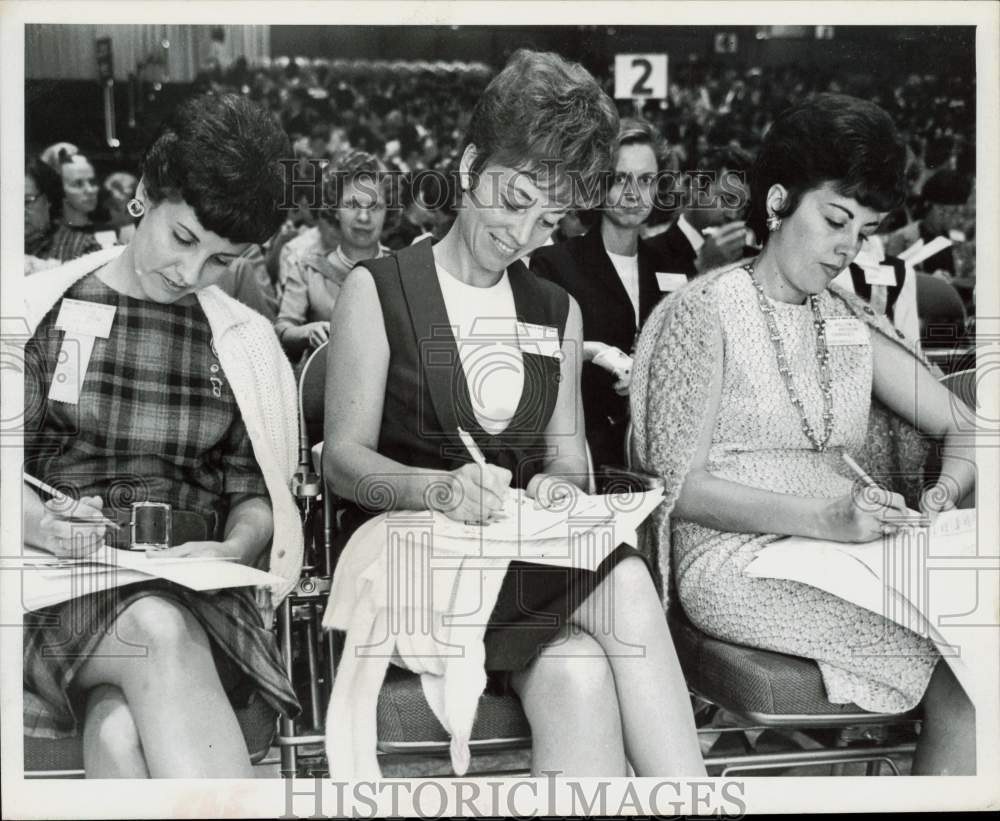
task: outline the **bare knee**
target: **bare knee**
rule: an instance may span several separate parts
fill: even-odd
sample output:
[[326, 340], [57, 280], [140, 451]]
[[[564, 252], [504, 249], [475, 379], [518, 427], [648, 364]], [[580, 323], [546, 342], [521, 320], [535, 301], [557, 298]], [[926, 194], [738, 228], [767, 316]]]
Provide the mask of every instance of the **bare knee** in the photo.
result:
[[583, 631], [567, 632], [544, 648], [523, 677], [520, 688], [516, 678], [515, 683], [530, 716], [532, 704], [548, 711], [559, 708], [577, 711], [591, 711], [598, 705], [615, 698], [613, 674], [604, 651], [595, 639]]
[[208, 640], [204, 630], [187, 608], [170, 600], [156, 596], [147, 596], [135, 601], [118, 616], [117, 626], [120, 636], [131, 643], [147, 648], [151, 655], [189, 654], [195, 644], [207, 647]]
[[141, 741], [134, 718], [123, 693], [118, 687], [106, 684], [97, 686], [88, 691], [84, 729], [84, 754], [100, 756], [104, 761], [129, 762], [141, 755]]

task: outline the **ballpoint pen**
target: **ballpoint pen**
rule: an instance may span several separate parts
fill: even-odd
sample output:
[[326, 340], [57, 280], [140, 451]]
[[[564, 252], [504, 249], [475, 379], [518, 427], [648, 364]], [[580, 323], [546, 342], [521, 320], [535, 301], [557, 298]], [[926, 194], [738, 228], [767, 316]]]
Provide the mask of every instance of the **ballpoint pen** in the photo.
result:
[[[74, 500], [54, 487], [24, 472], [23, 479], [28, 484], [47, 494], [61, 504], [69, 506], [75, 504]], [[98, 524], [103, 524], [119, 531], [120, 527], [118, 523], [104, 517], [69, 516], [69, 521], [77, 523]]]
[[[896, 514], [886, 517], [895, 523], [900, 523], [918, 525], [925, 525], [930, 523], [927, 517], [921, 514], [914, 515], [907, 510], [900, 511], [895, 508], [891, 508]], [[881, 486], [869, 475], [864, 471], [852, 457], [845, 452], [842, 452], [842, 457], [844, 461], [851, 469], [866, 487], [881, 489]]]

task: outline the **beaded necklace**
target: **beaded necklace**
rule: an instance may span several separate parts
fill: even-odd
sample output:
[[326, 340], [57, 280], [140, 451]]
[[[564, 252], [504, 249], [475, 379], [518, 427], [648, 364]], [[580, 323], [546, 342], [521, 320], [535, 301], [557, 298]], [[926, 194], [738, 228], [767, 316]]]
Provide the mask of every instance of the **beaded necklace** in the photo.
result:
[[770, 339], [774, 348], [780, 374], [791, 402], [799, 414], [803, 432], [817, 452], [825, 452], [832, 434], [833, 420], [832, 381], [829, 366], [829, 354], [825, 337], [825, 321], [820, 311], [818, 297], [809, 294], [808, 300], [813, 316], [813, 323], [816, 334], [816, 346], [820, 385], [823, 399], [822, 436], [818, 437], [808, 418], [794, 381], [774, 315], [775, 311], [754, 273], [753, 265], [744, 265], [746, 270], [756, 290], [759, 304], [768, 328]]

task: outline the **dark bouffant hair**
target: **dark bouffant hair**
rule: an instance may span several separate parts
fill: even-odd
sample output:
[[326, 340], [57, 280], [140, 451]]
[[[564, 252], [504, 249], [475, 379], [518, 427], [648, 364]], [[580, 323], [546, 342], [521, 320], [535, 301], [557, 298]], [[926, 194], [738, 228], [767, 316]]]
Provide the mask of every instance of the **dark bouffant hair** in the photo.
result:
[[766, 134], [750, 174], [751, 200], [747, 224], [762, 241], [768, 236], [766, 201], [768, 190], [776, 183], [788, 189], [788, 196], [778, 216], [787, 216], [794, 212], [803, 194], [830, 182], [838, 193], [877, 211], [889, 211], [902, 203], [906, 192], [904, 176], [906, 157], [905, 145], [888, 114], [874, 103], [847, 95], [825, 93], [812, 96], [784, 111]]
[[601, 199], [600, 183], [605, 182], [612, 168], [618, 130], [618, 115], [613, 103], [590, 74], [579, 64], [568, 62], [556, 54], [522, 49], [514, 53], [505, 67], [487, 86], [473, 111], [465, 142], [475, 145], [477, 152], [471, 171], [477, 175], [490, 162], [527, 172], [544, 189], [554, 195], [568, 193], [577, 208], [596, 205]]
[[34, 181], [40, 193], [45, 195], [49, 204], [50, 218], [54, 219], [60, 209], [63, 195], [62, 181], [53, 169], [39, 158], [34, 152], [28, 151], [25, 156], [25, 177], [30, 176]]
[[185, 101], [163, 123], [143, 158], [142, 173], [145, 189], [152, 200], [182, 200], [193, 208], [200, 223], [207, 229], [233, 242], [261, 243], [277, 231], [285, 216], [279, 209], [284, 189], [283, 168], [279, 161], [292, 157], [289, 141], [280, 125], [266, 109], [238, 94], [207, 94]]

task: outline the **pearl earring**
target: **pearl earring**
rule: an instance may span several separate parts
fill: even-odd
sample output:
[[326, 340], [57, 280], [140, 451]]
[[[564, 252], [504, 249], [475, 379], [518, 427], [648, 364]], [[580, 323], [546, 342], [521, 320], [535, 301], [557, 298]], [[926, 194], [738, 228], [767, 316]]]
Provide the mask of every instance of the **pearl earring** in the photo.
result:
[[134, 197], [126, 203], [126, 209], [130, 216], [137, 219], [143, 216], [145, 211], [145, 207], [141, 201]]
[[766, 223], [767, 227], [770, 232], [776, 232], [780, 227], [782, 223], [782, 219], [774, 214], [772, 214], [767, 217]]

